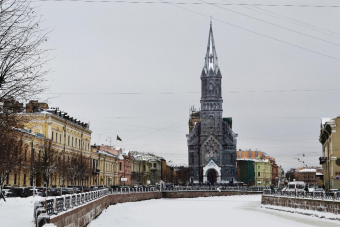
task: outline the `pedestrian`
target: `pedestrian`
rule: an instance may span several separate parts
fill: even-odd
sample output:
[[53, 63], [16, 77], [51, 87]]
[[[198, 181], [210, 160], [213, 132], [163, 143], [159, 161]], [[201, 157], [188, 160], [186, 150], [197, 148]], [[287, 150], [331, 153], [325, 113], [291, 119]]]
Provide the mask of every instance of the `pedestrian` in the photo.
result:
[[306, 185], [304, 190], [305, 190], [306, 193], [309, 192], [308, 186]]
[[273, 185], [270, 186], [271, 194], [274, 194], [274, 189]]

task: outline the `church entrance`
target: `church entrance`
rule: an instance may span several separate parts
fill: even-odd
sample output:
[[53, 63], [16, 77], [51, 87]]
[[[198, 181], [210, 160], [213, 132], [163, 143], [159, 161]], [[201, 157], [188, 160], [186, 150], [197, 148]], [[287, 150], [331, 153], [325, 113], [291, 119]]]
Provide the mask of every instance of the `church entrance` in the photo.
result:
[[211, 185], [214, 185], [217, 181], [217, 176], [218, 174], [216, 170], [214, 169], [209, 169], [207, 172], [207, 181], [210, 182]]

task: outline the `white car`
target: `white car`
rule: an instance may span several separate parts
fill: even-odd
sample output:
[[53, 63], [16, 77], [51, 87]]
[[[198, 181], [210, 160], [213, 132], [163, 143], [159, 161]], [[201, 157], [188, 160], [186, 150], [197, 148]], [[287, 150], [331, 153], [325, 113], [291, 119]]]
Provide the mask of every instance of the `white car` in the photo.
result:
[[30, 189], [30, 190], [34, 196], [43, 196], [44, 193], [42, 192], [37, 189]]
[[12, 189], [2, 189], [2, 192], [5, 197], [9, 197], [14, 196], [14, 191], [13, 193]]

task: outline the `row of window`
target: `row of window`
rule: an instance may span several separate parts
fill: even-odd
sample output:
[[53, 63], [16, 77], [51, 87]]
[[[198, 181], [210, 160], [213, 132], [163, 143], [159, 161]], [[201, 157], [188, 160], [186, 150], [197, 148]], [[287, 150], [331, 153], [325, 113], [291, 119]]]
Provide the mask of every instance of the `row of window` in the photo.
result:
[[[68, 138], [67, 145], [72, 147], [86, 149], [86, 150], [90, 150], [90, 144], [91, 143], [82, 141], [82, 145], [81, 143], [81, 140], [73, 137], [73, 136], [68, 135]], [[57, 132], [55, 133], [55, 137], [54, 135], [54, 131], [52, 131], [52, 141], [59, 143], [57, 142], [62, 143], [62, 133], [59, 134], [59, 137]], [[59, 138], [59, 142], [58, 139], [58, 138]]]

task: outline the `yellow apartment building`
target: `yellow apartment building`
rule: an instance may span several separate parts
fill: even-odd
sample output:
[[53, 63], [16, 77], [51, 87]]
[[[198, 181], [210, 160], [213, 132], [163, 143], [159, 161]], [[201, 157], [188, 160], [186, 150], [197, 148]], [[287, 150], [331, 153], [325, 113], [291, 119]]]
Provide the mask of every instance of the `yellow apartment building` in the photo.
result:
[[323, 183], [326, 190], [331, 189], [340, 189], [340, 126], [340, 116], [332, 119], [322, 119], [319, 140], [322, 145], [322, 155], [319, 159], [322, 165], [324, 173], [324, 179]]
[[271, 185], [272, 177], [272, 166], [269, 160], [254, 159], [254, 163], [255, 181], [255, 186], [269, 186]]

